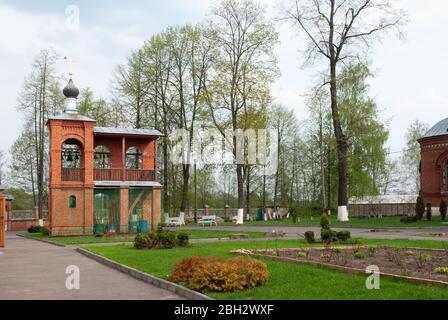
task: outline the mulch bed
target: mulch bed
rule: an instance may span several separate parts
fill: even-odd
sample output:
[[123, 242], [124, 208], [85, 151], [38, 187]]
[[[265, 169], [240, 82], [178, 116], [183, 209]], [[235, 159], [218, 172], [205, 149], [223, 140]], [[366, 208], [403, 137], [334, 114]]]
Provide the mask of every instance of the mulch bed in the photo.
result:
[[[365, 273], [367, 267], [373, 265], [378, 266], [382, 275], [398, 278], [410, 280], [421, 283], [440, 285], [448, 285], [448, 274], [435, 273], [435, 269], [440, 267], [444, 268], [448, 267], [448, 250], [441, 250], [409, 248], [378, 247], [374, 249], [364, 246], [342, 247], [329, 246], [324, 248], [278, 249], [280, 250], [246, 250], [235, 252], [241, 254], [290, 262], [320, 265], [335, 268], [341, 271], [351, 273]], [[365, 257], [356, 260], [355, 254], [359, 252]]]

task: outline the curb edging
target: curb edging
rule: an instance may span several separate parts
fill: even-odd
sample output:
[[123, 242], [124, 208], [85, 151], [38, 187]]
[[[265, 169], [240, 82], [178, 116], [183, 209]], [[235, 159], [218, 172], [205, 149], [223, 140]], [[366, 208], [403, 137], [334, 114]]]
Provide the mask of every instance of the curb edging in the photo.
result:
[[192, 290], [171, 282], [154, 276], [140, 271], [91, 252], [85, 249], [81, 248], [77, 248], [76, 251], [104, 265], [126, 274], [134, 278], [145, 282], [160, 288], [165, 289], [172, 292], [177, 294], [189, 300], [214, 300], [214, 299], [198, 292]]
[[67, 247], [66, 245], [55, 242], [49, 241], [50, 240], [40, 239], [41, 238], [27, 236], [19, 233], [18, 233], [15, 235], [26, 239], [27, 239], [39, 241], [44, 243], [49, 244], [60, 247]]

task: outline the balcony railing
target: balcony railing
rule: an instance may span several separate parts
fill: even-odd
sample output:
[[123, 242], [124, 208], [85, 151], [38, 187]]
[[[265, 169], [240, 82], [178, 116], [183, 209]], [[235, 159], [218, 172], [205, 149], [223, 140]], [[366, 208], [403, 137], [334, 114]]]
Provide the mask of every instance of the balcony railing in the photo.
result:
[[[94, 169], [94, 181], [135, 181], [139, 182], [156, 181], [156, 175], [154, 170], [137, 170], [125, 169], [127, 170], [119, 169]], [[62, 168], [62, 182], [84, 182], [84, 169], [72, 168]]]
[[62, 181], [67, 182], [83, 182], [84, 180], [84, 170], [80, 168], [62, 168]]
[[135, 170], [125, 169], [127, 170], [119, 169], [94, 169], [94, 181], [136, 181], [141, 182], [152, 181], [156, 181], [156, 176], [154, 170]]

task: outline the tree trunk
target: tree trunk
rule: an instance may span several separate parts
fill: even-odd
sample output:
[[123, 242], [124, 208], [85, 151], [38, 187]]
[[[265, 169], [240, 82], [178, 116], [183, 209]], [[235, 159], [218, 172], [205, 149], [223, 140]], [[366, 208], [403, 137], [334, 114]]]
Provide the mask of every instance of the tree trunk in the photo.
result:
[[237, 164], [237, 169], [236, 167], [237, 175], [237, 183], [238, 203], [238, 207], [239, 209], [243, 209], [245, 205], [244, 202], [244, 171], [243, 173], [244, 165], [242, 164]]
[[337, 91], [337, 84], [336, 63], [332, 62], [331, 65], [331, 79], [330, 83], [332, 116], [337, 146], [338, 170], [338, 178], [339, 176], [338, 185], [338, 219], [346, 221], [348, 219], [347, 214], [347, 204], [348, 200], [347, 191], [347, 156], [348, 148], [346, 136], [344, 134], [342, 129], [338, 110]]
[[190, 164], [185, 164], [182, 166], [183, 176], [183, 181], [182, 196], [180, 210], [181, 212], [185, 212], [186, 209], [188, 204], [188, 200], [189, 182], [190, 175], [189, 174], [190, 168]]

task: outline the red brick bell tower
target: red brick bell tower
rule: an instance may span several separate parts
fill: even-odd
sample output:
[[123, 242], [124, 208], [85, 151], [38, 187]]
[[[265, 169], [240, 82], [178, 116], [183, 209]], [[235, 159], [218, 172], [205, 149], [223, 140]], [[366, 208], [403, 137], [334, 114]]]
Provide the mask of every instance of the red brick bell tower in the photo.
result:
[[49, 129], [50, 144], [49, 191], [49, 215], [51, 231], [53, 236], [62, 235], [79, 235], [92, 234], [93, 222], [93, 192], [94, 187], [93, 170], [93, 161], [94, 149], [93, 132], [96, 122], [92, 119], [78, 114], [77, 105], [77, 99], [79, 92], [71, 78], [63, 91], [65, 98], [64, 113], [59, 116], [50, 118], [47, 124]]

